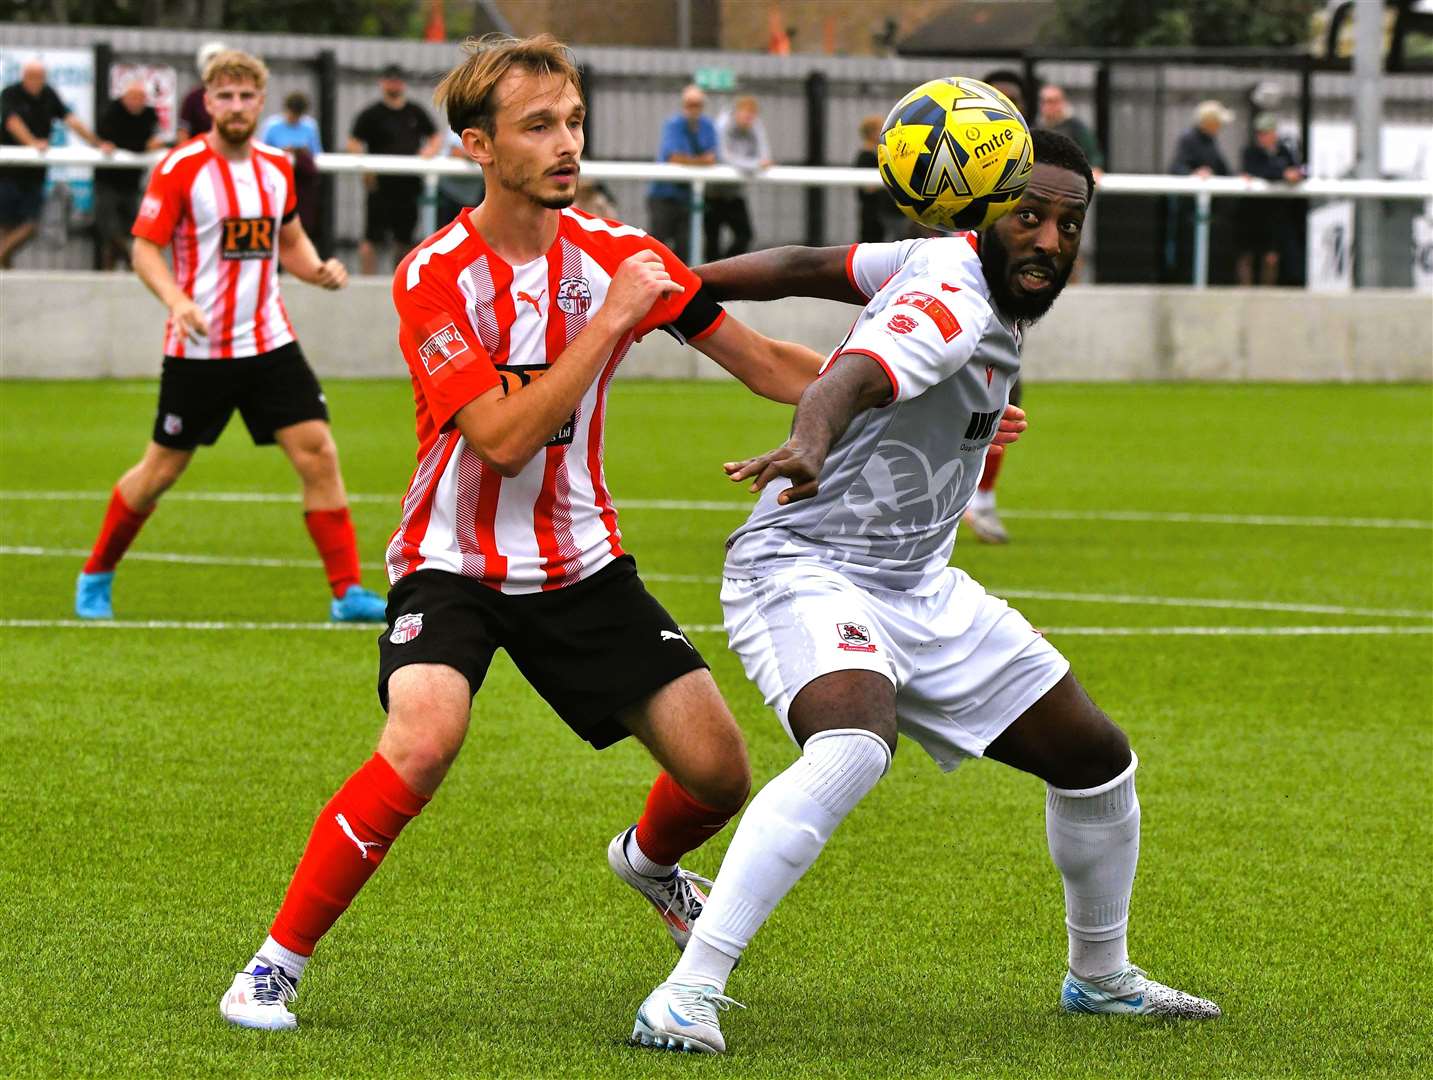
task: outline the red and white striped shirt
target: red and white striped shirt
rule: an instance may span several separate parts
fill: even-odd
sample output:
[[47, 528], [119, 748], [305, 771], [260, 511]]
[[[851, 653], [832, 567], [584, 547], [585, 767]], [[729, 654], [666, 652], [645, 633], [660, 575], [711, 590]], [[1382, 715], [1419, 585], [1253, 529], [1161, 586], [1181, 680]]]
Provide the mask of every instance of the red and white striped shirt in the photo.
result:
[[[402, 520], [386, 551], [390, 584], [417, 569], [439, 569], [467, 576], [506, 593], [531, 593], [563, 587], [588, 577], [623, 553], [617, 516], [603, 473], [604, 417], [607, 392], [619, 363], [634, 341], [653, 329], [676, 322], [701, 286], [699, 279], [664, 246], [637, 229], [570, 209], [562, 210], [556, 240], [543, 257], [516, 267], [505, 262], [485, 243], [463, 214], [412, 251], [396, 270], [392, 292], [400, 321], [399, 341], [415, 387], [418, 463], [404, 499]], [[568, 421], [516, 477], [506, 478], [481, 460], [453, 425], [453, 417], [464, 405], [497, 386], [516, 389], [555, 363], [603, 302], [620, 262], [642, 249], [658, 252], [683, 293], [658, 300], [644, 319], [618, 341]], [[685, 326], [690, 340], [704, 337], [718, 327], [724, 314], [713, 306], [715, 315], [705, 327]]]
[[295, 336], [279, 293], [277, 273], [278, 232], [296, 210], [293, 173], [285, 153], [275, 148], [252, 142], [248, 162], [230, 162], [213, 150], [203, 135], [179, 145], [156, 166], [131, 233], [163, 247], [173, 242], [173, 271], [181, 289], [195, 301], [208, 319], [210, 336], [196, 344], [173, 325], [166, 325], [164, 355], [193, 358], [236, 358], [263, 354], [295, 340]]

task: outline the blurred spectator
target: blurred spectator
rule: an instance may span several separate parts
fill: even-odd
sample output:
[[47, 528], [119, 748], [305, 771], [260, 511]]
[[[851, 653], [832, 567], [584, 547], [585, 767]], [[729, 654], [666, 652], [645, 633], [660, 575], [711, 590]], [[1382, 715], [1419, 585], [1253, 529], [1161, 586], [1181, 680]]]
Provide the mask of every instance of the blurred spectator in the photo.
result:
[[583, 180], [579, 182], [574, 204], [578, 208], [597, 217], [614, 220], [618, 218], [618, 210], [609, 190], [599, 182]]
[[[438, 154], [444, 138], [425, 109], [407, 99], [404, 72], [397, 64], [384, 67], [379, 82], [381, 98], [360, 112], [354, 122], [348, 142], [348, 152], [395, 155], [415, 155], [426, 158]], [[378, 272], [378, 248], [390, 235], [397, 245], [394, 266], [412, 247], [424, 179], [417, 175], [369, 175], [364, 179], [368, 190], [364, 236], [359, 248], [361, 271], [368, 276]]]
[[468, 155], [458, 134], [449, 130], [445, 134], [444, 155], [465, 162], [470, 171], [468, 175], [442, 174], [438, 182], [436, 226], [440, 228], [451, 222], [463, 209], [477, 207], [483, 200], [485, 193], [485, 182], [481, 169]]
[[1217, 137], [1222, 127], [1231, 121], [1233, 115], [1217, 100], [1204, 100], [1195, 109], [1195, 125], [1180, 136], [1169, 171], [1176, 175], [1195, 175], [1206, 178], [1212, 175], [1229, 176], [1231, 171], [1217, 143]]
[[1038, 126], [1064, 135], [1076, 142], [1085, 153], [1097, 181], [1103, 176], [1104, 158], [1094, 134], [1084, 122], [1074, 115], [1064, 91], [1059, 85], [1047, 84], [1039, 92], [1039, 105]]
[[[113, 150], [113, 145], [102, 141], [75, 116], [47, 81], [44, 65], [37, 59], [23, 64], [20, 81], [5, 87], [0, 93], [0, 145], [27, 146], [40, 150], [48, 148], [54, 121], [60, 120], [86, 142], [106, 152]], [[43, 205], [46, 169], [42, 167], [15, 166], [0, 169], [0, 269], [8, 269], [15, 254], [34, 235]]]
[[[96, 231], [100, 241], [100, 264], [102, 270], [113, 270], [117, 260], [129, 261], [130, 231], [138, 212], [144, 170], [126, 169], [96, 169], [94, 176], [94, 207]], [[148, 103], [145, 82], [137, 77], [124, 87], [119, 97], [110, 101], [97, 124], [97, 133], [101, 139], [119, 148], [137, 153], [155, 149], [165, 144], [159, 133], [159, 115]]]
[[204, 70], [212, 58], [228, 48], [221, 41], [210, 41], [201, 46], [196, 54], [196, 68], [201, 82], [187, 93], [181, 104], [176, 124], [176, 142], [181, 143], [197, 135], [205, 133], [212, 127], [212, 121], [204, 100], [205, 88], [203, 82]]
[[1005, 94], [1029, 122], [1029, 115], [1026, 108], [1023, 75], [1011, 69], [997, 69], [986, 74], [981, 81], [985, 82]]
[[[681, 96], [681, 111], [668, 119], [663, 125], [657, 158], [659, 162], [692, 165], [715, 164], [718, 141], [715, 125], [704, 113], [705, 95], [694, 83], [684, 89]], [[669, 248], [684, 262], [689, 260], [690, 215], [692, 200], [691, 184], [657, 181], [650, 186], [648, 200], [650, 234]]]
[[257, 141], [286, 151], [293, 163], [297, 212], [306, 232], [313, 238], [322, 235], [320, 215], [320, 179], [315, 157], [324, 151], [317, 122], [309, 113], [311, 106], [309, 97], [300, 91], [285, 96], [283, 113], [271, 116], [260, 128]]
[[[902, 235], [905, 220], [881, 182], [857, 189], [859, 224], [858, 241], [864, 243], [877, 243]], [[859, 129], [862, 145], [853, 162], [854, 166], [875, 171], [878, 167], [876, 148], [884, 125], [884, 117], [873, 113], [862, 120]]]
[[[1290, 252], [1297, 237], [1297, 200], [1281, 198], [1250, 198], [1240, 200], [1237, 222], [1238, 252], [1236, 270], [1240, 285], [1256, 284], [1255, 264], [1258, 264], [1258, 284], [1275, 285], [1279, 280], [1280, 261]], [[1268, 113], [1255, 118], [1253, 140], [1242, 152], [1241, 169], [1242, 175], [1274, 182], [1294, 183], [1302, 179], [1302, 171], [1298, 155], [1290, 145], [1279, 137], [1276, 118]]]
[[[764, 170], [772, 165], [769, 141], [758, 113], [759, 105], [754, 97], [744, 96], [737, 99], [732, 108], [720, 116], [716, 122], [718, 141], [717, 161], [749, 174]], [[749, 250], [753, 233], [743, 185], [713, 184], [707, 187], [704, 223], [706, 261], [742, 254]], [[722, 247], [721, 236], [724, 227], [732, 232], [731, 244]]]

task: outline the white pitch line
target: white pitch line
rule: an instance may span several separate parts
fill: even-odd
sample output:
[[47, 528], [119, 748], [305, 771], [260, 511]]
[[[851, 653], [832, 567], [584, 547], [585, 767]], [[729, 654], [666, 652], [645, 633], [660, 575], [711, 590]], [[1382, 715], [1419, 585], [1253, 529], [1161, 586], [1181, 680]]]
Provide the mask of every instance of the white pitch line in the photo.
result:
[[[1095, 593], [1089, 594], [1057, 591], [991, 588], [990, 593], [1003, 598], [1120, 605], [1259, 611], [1365, 617], [1433, 619], [1433, 611], [1215, 598], [1169, 597]], [[255, 568], [316, 569], [323, 565], [316, 559], [291, 559], [140, 551], [127, 553], [126, 560], [172, 564]], [[91, 554], [87, 549], [0, 545], [0, 556], [82, 559]], [[719, 575], [667, 574], [658, 572], [641, 574], [647, 582], [718, 585], [722, 579]]]
[[[1048, 636], [1099, 636], [1122, 637], [1164, 636], [1260, 637], [1433, 635], [1433, 626], [1383, 626], [1220, 627], [1045, 627], [1041, 632]], [[202, 631], [321, 632], [362, 630], [372, 632], [382, 625], [325, 622], [196, 621], [171, 620], [0, 619], [0, 629], [162, 630]], [[715, 624], [684, 625], [684, 631], [702, 634], [725, 634], [725, 627]]]
[[[1097, 521], [1135, 523], [1328, 528], [1353, 528], [1387, 530], [1433, 530], [1433, 520], [1388, 518], [1279, 515], [1250, 515], [1102, 510], [1001, 509], [1001, 515], [1015, 519], [1059, 521]], [[747, 513], [755, 500], [693, 500], [631, 499], [618, 501], [618, 509], [693, 512]], [[178, 491], [167, 494], [164, 501], [231, 503], [299, 503], [299, 493]], [[0, 490], [0, 501], [59, 501], [108, 500], [109, 491], [76, 491]], [[349, 493], [350, 503], [401, 506], [401, 494], [390, 495]]]

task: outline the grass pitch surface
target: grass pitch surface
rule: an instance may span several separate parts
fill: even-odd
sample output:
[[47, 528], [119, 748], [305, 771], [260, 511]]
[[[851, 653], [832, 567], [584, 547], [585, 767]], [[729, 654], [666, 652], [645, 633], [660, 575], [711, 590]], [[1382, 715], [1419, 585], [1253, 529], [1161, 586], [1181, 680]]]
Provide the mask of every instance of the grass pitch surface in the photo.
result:
[[[626, 1048], [635, 1009], [675, 956], [653, 913], [605, 868], [605, 843], [637, 814], [654, 766], [630, 741], [598, 756], [571, 736], [501, 657], [478, 698], [470, 741], [444, 788], [327, 940], [303, 982], [298, 1033], [273, 1035], [227, 1029], [215, 1002], [262, 937], [319, 807], [371, 749], [382, 719], [374, 696], [375, 632], [290, 629], [326, 617], [326, 592], [295, 501], [213, 501], [212, 492], [291, 495], [297, 487], [278, 451], [252, 449], [238, 420], [152, 518], [116, 581], [118, 617], [168, 626], [66, 628], [80, 553], [92, 543], [111, 483], [141, 450], [154, 412], [152, 384], [2, 384], [0, 785], [8, 821], [0, 836], [0, 1074], [117, 1076], [1136, 1077], [1428, 1075], [1433, 1038], [1429, 933], [1433, 444], [1429, 387], [1035, 386], [1028, 396], [1033, 429], [1007, 462], [999, 497], [1015, 540], [1002, 550], [961, 541], [956, 561], [1043, 626], [1140, 753], [1144, 836], [1132, 921], [1132, 957], [1157, 977], [1220, 1001], [1226, 1017], [1204, 1026], [1064, 1018], [1055, 1009], [1065, 950], [1060, 883], [1045, 854], [1041, 784], [987, 762], [944, 776], [911, 744], [763, 930], [728, 989], [750, 1009], [725, 1014], [730, 1056], [697, 1061]], [[768, 448], [784, 435], [787, 412], [722, 384], [618, 383], [610, 409], [609, 472], [627, 541], [652, 589], [693, 632], [749, 738], [757, 786], [786, 767], [794, 753], [715, 632], [722, 538], [738, 522], [745, 496], [720, 476], [718, 462]], [[329, 395], [371, 586], [414, 457], [408, 384], [333, 382]], [[714, 874], [730, 830], [688, 861]]]

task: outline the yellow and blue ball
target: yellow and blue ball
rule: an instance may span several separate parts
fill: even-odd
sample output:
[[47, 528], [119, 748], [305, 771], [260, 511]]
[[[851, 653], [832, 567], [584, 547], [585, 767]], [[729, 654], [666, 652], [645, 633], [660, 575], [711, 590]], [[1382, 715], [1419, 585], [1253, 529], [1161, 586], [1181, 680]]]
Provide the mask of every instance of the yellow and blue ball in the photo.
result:
[[993, 87], [974, 78], [950, 77], [929, 81], [906, 94], [889, 114], [876, 148], [878, 169], [885, 187], [903, 214], [922, 225], [937, 230], [982, 229], [992, 224], [1019, 203], [1033, 168], [1033, 147], [1027, 123], [1009, 98]]

